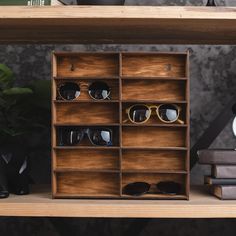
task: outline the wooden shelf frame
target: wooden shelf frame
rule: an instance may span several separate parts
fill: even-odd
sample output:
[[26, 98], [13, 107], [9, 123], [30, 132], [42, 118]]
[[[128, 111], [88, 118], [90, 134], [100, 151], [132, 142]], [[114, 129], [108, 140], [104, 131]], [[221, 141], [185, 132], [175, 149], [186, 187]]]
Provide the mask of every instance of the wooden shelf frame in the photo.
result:
[[58, 43], [62, 44], [75, 43], [80, 43], [84, 44], [91, 43], [154, 44], [236, 44], [236, 7], [183, 7], [165, 6], [161, 7], [149, 6], [67, 6], [22, 7], [18, 6], [14, 7], [2, 6], [0, 9], [0, 43]]
[[[53, 145], [54, 149], [52, 154], [53, 194], [55, 198], [66, 197], [66, 193], [69, 198], [78, 197], [87, 198], [110, 198], [133, 198], [122, 193], [124, 186], [128, 183], [143, 181], [150, 183], [168, 180], [180, 183], [182, 187], [181, 194], [173, 196], [160, 194], [147, 194], [139, 197], [139, 199], [188, 199], [189, 195], [189, 116], [188, 112], [189, 98], [189, 67], [189, 53], [155, 52], [137, 53], [121, 52], [113, 53], [53, 52], [53, 73], [52, 77], [53, 89], [52, 93], [53, 115]], [[85, 141], [73, 147], [69, 146], [58, 148], [58, 140], [54, 140], [60, 128], [68, 126], [83, 127], [105, 126], [113, 129], [115, 143], [117, 148], [109, 147], [96, 148]], [[156, 115], [150, 117], [150, 121], [140, 125], [129, 122], [124, 122], [127, 118], [126, 109], [135, 104], [152, 104], [159, 105], [168, 103], [177, 105], [180, 109], [180, 119], [184, 121], [184, 125], [177, 122], [169, 124], [161, 122]], [[87, 93], [87, 89], [92, 82], [96, 81], [98, 75], [99, 81], [102, 74], [107, 79], [110, 75], [113, 79], [104, 80], [111, 88], [111, 100], [94, 102]], [[58, 95], [58, 76], [65, 81], [74, 82], [80, 84], [81, 91], [80, 96], [73, 101], [65, 101]], [[132, 80], [121, 79], [123, 75], [132, 76]], [[79, 189], [78, 181], [82, 185], [86, 183], [87, 187]], [[96, 185], [88, 180], [92, 178], [97, 180]], [[109, 108], [109, 113], [115, 113], [112, 117], [107, 113]], [[76, 149], [83, 152], [77, 154]], [[144, 131], [136, 132], [137, 128]], [[72, 64], [75, 70], [70, 70]], [[84, 115], [87, 120], [81, 120]], [[112, 107], [110, 103], [116, 101]], [[83, 78], [75, 81], [74, 78]], [[88, 103], [84, 108], [84, 102]], [[91, 109], [87, 109], [88, 104]], [[177, 78], [186, 78], [180, 80]], [[88, 158], [89, 154], [92, 158]]]

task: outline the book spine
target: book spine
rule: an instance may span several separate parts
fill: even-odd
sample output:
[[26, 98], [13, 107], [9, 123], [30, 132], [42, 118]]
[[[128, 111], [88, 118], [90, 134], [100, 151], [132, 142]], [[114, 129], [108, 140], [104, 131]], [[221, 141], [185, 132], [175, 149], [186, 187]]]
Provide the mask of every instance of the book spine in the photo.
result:
[[0, 6], [38, 6], [51, 5], [51, 0], [0, 0]]
[[204, 179], [204, 184], [209, 185], [236, 185], [236, 178], [234, 179], [217, 178], [213, 178], [209, 176], [205, 176]]
[[236, 186], [215, 186], [213, 190], [213, 194], [220, 199], [225, 200], [236, 200]]
[[236, 164], [236, 151], [232, 150], [224, 150], [226, 151], [218, 150], [200, 150], [198, 153], [199, 160], [198, 160], [200, 164]]
[[236, 165], [232, 166], [233, 165], [215, 165], [214, 167], [213, 165], [212, 172], [212, 176], [216, 178], [227, 178], [225, 179], [230, 178], [236, 178]]

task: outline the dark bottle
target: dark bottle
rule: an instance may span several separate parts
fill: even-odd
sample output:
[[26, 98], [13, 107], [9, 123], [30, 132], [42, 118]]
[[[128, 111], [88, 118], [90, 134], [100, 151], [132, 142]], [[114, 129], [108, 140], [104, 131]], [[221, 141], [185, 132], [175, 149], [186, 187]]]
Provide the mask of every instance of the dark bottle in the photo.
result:
[[9, 192], [8, 187], [6, 173], [6, 165], [4, 160], [4, 156], [2, 154], [0, 157], [0, 199], [3, 198], [7, 198], [9, 196]]
[[208, 0], [207, 4], [205, 5], [208, 6], [216, 6], [215, 0]]

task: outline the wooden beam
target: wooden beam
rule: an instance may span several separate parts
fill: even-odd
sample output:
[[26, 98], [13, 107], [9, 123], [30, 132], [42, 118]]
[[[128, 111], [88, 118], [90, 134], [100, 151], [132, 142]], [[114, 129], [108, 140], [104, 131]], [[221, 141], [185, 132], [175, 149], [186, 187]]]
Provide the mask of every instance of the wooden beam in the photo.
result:
[[0, 7], [0, 43], [108, 43], [157, 44], [236, 44], [236, 7], [231, 7], [166, 7], [132, 6], [102, 6], [67, 6], [35, 7], [21, 7]]
[[208, 194], [207, 191], [202, 188], [191, 188], [190, 201], [178, 200], [173, 201], [153, 200], [74, 200], [56, 200], [51, 198], [51, 194], [49, 188], [41, 188], [37, 187], [35, 192], [29, 195], [23, 196], [18, 196], [12, 195], [7, 199], [2, 199], [0, 202], [0, 216], [48, 217], [92, 217], [127, 218], [236, 218], [236, 201], [222, 201]]

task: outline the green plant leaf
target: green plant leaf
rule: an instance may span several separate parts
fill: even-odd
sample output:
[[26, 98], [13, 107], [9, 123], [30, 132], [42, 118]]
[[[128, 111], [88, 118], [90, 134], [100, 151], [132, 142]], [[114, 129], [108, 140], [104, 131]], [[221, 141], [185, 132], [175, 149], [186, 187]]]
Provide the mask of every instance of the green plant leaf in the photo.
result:
[[13, 84], [14, 80], [13, 73], [11, 69], [5, 65], [4, 64], [0, 64], [0, 87], [3, 89], [8, 88]]
[[14, 87], [13, 88], [7, 89], [6, 88], [3, 92], [4, 95], [24, 95], [33, 94], [33, 93], [32, 89], [28, 88]]

